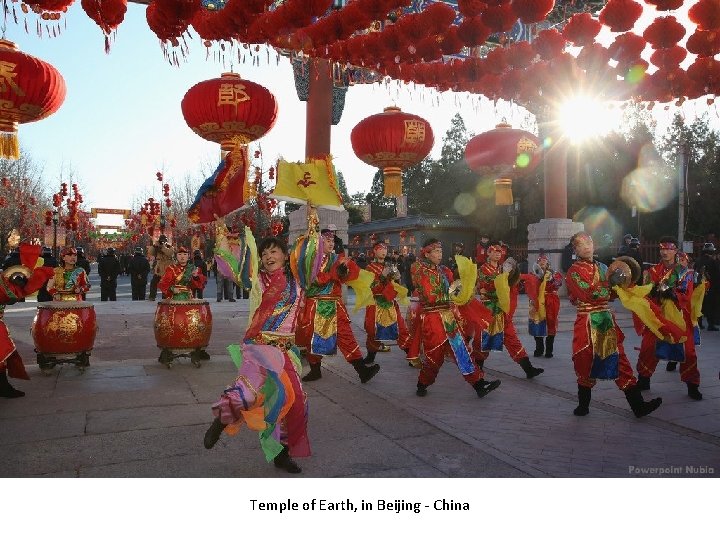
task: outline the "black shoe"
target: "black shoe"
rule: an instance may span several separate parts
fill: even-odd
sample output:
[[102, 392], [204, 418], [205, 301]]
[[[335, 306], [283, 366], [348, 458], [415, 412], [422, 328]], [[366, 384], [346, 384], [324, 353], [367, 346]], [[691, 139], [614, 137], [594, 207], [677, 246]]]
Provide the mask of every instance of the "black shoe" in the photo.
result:
[[293, 474], [298, 474], [302, 472], [302, 470], [293, 459], [289, 456], [289, 452], [287, 446], [283, 446], [283, 449], [273, 460], [275, 467], [283, 469], [287, 472]]
[[366, 357], [362, 359], [362, 363], [366, 365], [369, 365], [374, 363], [377, 352], [378, 351], [368, 351]]
[[545, 369], [533, 367], [529, 359], [526, 357], [520, 360], [519, 364], [525, 373], [527, 378], [530, 379], [544, 372]]
[[591, 399], [591, 388], [578, 385], [578, 406], [574, 409], [573, 414], [576, 416], [585, 416], [589, 414], [589, 406]]
[[703, 399], [702, 393], [699, 392], [699, 386], [698, 384], [686, 383], [687, 384], [688, 392], [688, 396], [692, 399], [693, 399], [698, 401]]
[[553, 356], [554, 340], [555, 336], [554, 335], [550, 335], [546, 337], [545, 349], [545, 353], [544, 357], [547, 358], [552, 358]]
[[650, 390], [650, 377], [638, 376], [637, 381], [637, 388], [640, 390]]
[[206, 432], [204, 438], [204, 445], [206, 449], [211, 449], [218, 441], [222, 433], [226, 426], [222, 424], [219, 417], [216, 417], [211, 425]]
[[662, 398], [656, 398], [646, 402], [644, 401], [638, 385], [637, 385], [625, 391], [626, 398], [633, 412], [638, 419], [651, 413], [659, 407], [662, 403]]
[[370, 365], [372, 366], [367, 366], [362, 363], [362, 358], [350, 363], [358, 374], [360, 378], [361, 383], [365, 383], [372, 379], [380, 370], [380, 366], [376, 364]]
[[473, 384], [473, 386], [479, 398], [483, 397], [500, 386], [501, 382], [500, 380], [490, 381], [486, 381], [482, 379]]
[[10, 384], [8, 380], [6, 371], [4, 369], [0, 374], [0, 397], [10, 399], [17, 398], [25, 396], [24, 392], [16, 389]]
[[417, 386], [416, 395], [420, 397], [423, 397], [427, 395], [427, 386], [423, 384], [417, 382]]
[[310, 369], [309, 373], [302, 378], [302, 382], [309, 382], [317, 380], [321, 378], [322, 376], [320, 365], [320, 363], [314, 364], [309, 364]]
[[672, 361], [668, 361], [666, 365], [666, 371], [669, 372], [673, 372], [675, 371], [677, 366], [677, 362]]
[[536, 345], [535, 349], [533, 353], [533, 357], [539, 357], [543, 356], [544, 352], [544, 339], [541, 337], [534, 337]]

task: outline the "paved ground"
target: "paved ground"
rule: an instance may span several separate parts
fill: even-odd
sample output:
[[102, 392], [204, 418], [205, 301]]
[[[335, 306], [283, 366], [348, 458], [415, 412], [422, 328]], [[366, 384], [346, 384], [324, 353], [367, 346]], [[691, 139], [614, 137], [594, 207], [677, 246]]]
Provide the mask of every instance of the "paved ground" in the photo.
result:
[[[502, 387], [480, 401], [452, 364], [447, 364], [425, 398], [414, 396], [417, 372], [408, 366], [397, 349], [377, 356], [383, 370], [365, 386], [341, 357], [327, 358], [322, 379], [305, 385], [310, 401], [310, 433], [314, 456], [301, 461], [306, 477], [549, 477], [720, 476], [720, 335], [704, 331], [700, 355], [703, 402], [690, 401], [677, 373], [666, 373], [661, 365], [645, 398], [661, 394], [665, 403], [650, 417], [635, 420], [621, 392], [610, 382], [600, 382], [594, 391], [590, 415], [581, 419], [571, 415], [576, 403], [576, 386], [570, 358], [571, 324], [575, 314], [569, 305], [563, 305], [555, 358], [533, 361], [547, 371], [530, 382], [506, 354], [494, 353], [486, 364], [490, 377], [502, 379]], [[100, 326], [89, 369], [83, 374], [70, 365], [56, 368], [50, 376], [42, 375], [36, 365], [29, 329], [36, 306], [30, 302], [7, 308], [5, 319], [33, 380], [12, 382], [28, 394], [22, 399], [0, 401], [0, 476], [115, 477], [282, 477], [262, 459], [256, 434], [245, 430], [235, 438], [224, 437], [211, 452], [202, 448], [202, 436], [211, 419], [210, 406], [236, 372], [224, 347], [239, 339], [247, 321], [246, 301], [216, 303], [213, 279], [206, 290], [214, 316], [213, 337], [208, 351], [213, 358], [197, 370], [184, 358], [170, 370], [159, 364], [152, 329], [154, 302], [130, 302], [129, 283], [121, 277], [117, 302], [98, 302], [97, 285], [88, 299], [95, 302]], [[620, 313], [619, 320], [627, 335], [626, 348], [634, 362], [638, 342], [627, 313]], [[524, 331], [525, 300], [522, 296], [515, 324]], [[364, 341], [361, 313], [354, 316], [356, 335]], [[522, 341], [529, 347], [532, 340], [522, 332]]]

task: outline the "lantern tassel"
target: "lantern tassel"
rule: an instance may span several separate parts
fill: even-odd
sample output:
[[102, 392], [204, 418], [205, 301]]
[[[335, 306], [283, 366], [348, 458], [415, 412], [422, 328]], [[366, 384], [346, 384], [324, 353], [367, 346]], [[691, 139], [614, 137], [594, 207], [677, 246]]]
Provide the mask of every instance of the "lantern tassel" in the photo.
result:
[[512, 185], [512, 179], [504, 178], [494, 180], [495, 188], [495, 206], [509, 206], [513, 204]]
[[387, 167], [383, 169], [384, 185], [384, 197], [398, 197], [402, 195], [402, 170], [398, 167]]
[[16, 132], [2, 132], [0, 135], [0, 157], [8, 159], [19, 159], [20, 155], [18, 138]]

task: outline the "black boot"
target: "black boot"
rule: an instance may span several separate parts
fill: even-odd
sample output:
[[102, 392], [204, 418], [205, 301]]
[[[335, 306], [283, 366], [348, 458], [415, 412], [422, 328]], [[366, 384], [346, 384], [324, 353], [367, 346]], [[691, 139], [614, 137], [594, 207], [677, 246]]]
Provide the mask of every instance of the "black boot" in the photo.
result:
[[702, 393], [699, 392], [699, 385], [697, 384], [690, 383], [686, 383], [688, 390], [688, 396], [693, 399], [696, 400], [702, 400], [703, 396], [702, 397]]
[[648, 377], [641, 376], [639, 375], [637, 379], [637, 388], [640, 390], [650, 390], [650, 378]]
[[698, 325], [700, 329], [704, 329], [703, 318], [704, 317], [699, 317], [698, 320]]
[[500, 380], [490, 381], [485, 381], [484, 379], [480, 379], [472, 385], [476, 392], [479, 398], [481, 398], [500, 386], [501, 382]]
[[302, 472], [302, 470], [297, 464], [289, 455], [289, 451], [287, 446], [283, 445], [283, 449], [273, 460], [275, 467], [283, 469], [287, 472], [293, 474], [297, 474]]
[[368, 365], [374, 363], [377, 352], [378, 351], [369, 351], [368, 349], [368, 352], [365, 358], [363, 358], [362, 363], [366, 365]]
[[544, 352], [544, 342], [543, 337], [534, 337], [536, 345], [535, 349], [533, 353], [533, 357], [539, 357], [543, 356]]
[[591, 388], [583, 386], [578, 385], [578, 406], [574, 409], [573, 414], [577, 416], [584, 416], [589, 414], [589, 406], [591, 399]]
[[320, 363], [315, 364], [311, 363], [309, 365], [310, 369], [309, 373], [302, 378], [302, 382], [308, 382], [317, 380], [321, 378], [322, 376], [321, 372]]
[[216, 417], [211, 425], [206, 432], [204, 438], [204, 445], [206, 449], [211, 449], [218, 441], [222, 433], [226, 426], [222, 423], [219, 417]]
[[662, 402], [662, 398], [658, 397], [646, 402], [644, 401], [639, 387], [637, 385], [625, 391], [626, 398], [634, 414], [638, 418], [648, 415], [660, 406]]
[[376, 364], [369, 366], [364, 365], [362, 359], [358, 359], [350, 363], [358, 374], [360, 378], [361, 383], [366, 383], [376, 375], [380, 369], [380, 366]]
[[525, 357], [520, 360], [519, 364], [524, 371], [528, 380], [544, 372], [545, 369], [533, 367], [529, 359], [530, 358]]
[[545, 358], [552, 358], [553, 356], [554, 338], [556, 337], [553, 335], [549, 335], [546, 337], [545, 348]]
[[677, 362], [672, 361], [668, 361], [666, 365], [666, 371], [670, 372], [674, 372], [676, 370]]
[[21, 391], [14, 388], [9, 382], [7, 377], [6, 370], [0, 371], [0, 397], [7, 398], [11, 399], [25, 396], [25, 393]]
[[423, 397], [427, 395], [427, 385], [425, 385], [421, 383], [417, 383], [417, 386], [416, 395], [420, 397]]

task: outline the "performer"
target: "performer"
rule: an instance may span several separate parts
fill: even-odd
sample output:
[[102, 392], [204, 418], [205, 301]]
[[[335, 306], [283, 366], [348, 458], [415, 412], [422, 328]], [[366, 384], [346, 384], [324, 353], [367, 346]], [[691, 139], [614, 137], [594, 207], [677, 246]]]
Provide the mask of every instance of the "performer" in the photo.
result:
[[525, 288], [529, 301], [529, 333], [534, 337], [536, 346], [532, 356], [537, 357], [544, 356], [548, 359], [553, 357], [554, 338], [557, 333], [557, 327], [560, 304], [558, 292], [563, 280], [561, 273], [551, 270], [547, 255], [541, 253], [538, 257], [533, 273], [521, 275], [525, 284]]
[[[511, 357], [524, 371], [528, 380], [544, 372], [542, 368], [534, 367], [530, 361], [527, 353], [519, 339], [512, 319], [517, 305], [517, 282], [514, 278], [519, 278], [519, 273], [516, 265], [508, 264], [503, 272], [504, 267], [501, 263], [503, 255], [503, 247], [500, 242], [490, 242], [487, 248], [487, 261], [479, 270], [477, 286], [481, 301], [492, 313], [492, 319], [483, 336], [480, 351], [473, 351], [481, 367], [487, 358], [491, 350], [501, 351], [504, 346]], [[500, 284], [501, 290], [497, 290]]]
[[48, 282], [47, 289], [49, 293], [55, 301], [81, 301], [90, 288], [87, 275], [84, 269], [77, 265], [78, 255], [77, 249], [73, 247], [65, 247], [61, 253], [62, 265], [54, 269], [54, 277]]
[[[364, 327], [367, 335], [367, 355], [363, 362], [369, 364], [373, 362], [378, 351], [390, 350], [382, 341], [397, 341], [399, 347], [407, 353], [410, 337], [396, 298], [398, 297], [398, 290], [403, 291], [403, 288], [399, 284], [400, 274], [396, 267], [386, 264], [387, 248], [385, 242], [379, 241], [373, 245], [374, 259], [367, 265], [366, 270], [373, 273], [374, 277], [371, 287], [375, 303], [366, 307]], [[405, 289], [403, 294], [408, 295]]]
[[700, 376], [697, 365], [691, 301], [692, 295], [692, 288], [688, 286], [687, 270], [677, 262], [678, 247], [674, 238], [666, 236], [660, 239], [660, 262], [649, 268], [644, 275], [644, 284], [653, 284], [653, 289], [649, 297], [651, 301], [664, 316], [684, 330], [684, 342], [659, 340], [649, 329], [643, 328], [641, 333], [642, 341], [637, 364], [638, 378], [638, 387], [642, 390], [650, 390], [650, 380], [660, 359], [676, 362], [680, 362], [680, 378], [687, 386], [689, 398], [700, 401], [703, 397], [699, 390]]
[[[442, 264], [442, 245], [437, 239], [431, 238], [424, 243], [419, 260], [412, 265], [411, 272], [414, 287], [419, 299], [420, 312], [415, 323], [416, 327], [412, 333], [420, 338], [412, 341], [408, 356], [411, 361], [418, 359], [420, 344], [423, 348], [424, 356], [417, 384], [416, 395], [422, 397], [427, 395], [427, 388], [434, 383], [446, 356], [450, 356], [459, 369], [464, 378], [474, 389], [479, 397], [483, 397], [500, 385], [500, 381], [485, 381], [482, 367], [474, 362], [468, 349], [460, 325], [460, 315], [451, 300], [451, 284], [453, 280], [452, 272]], [[453, 293], [458, 292], [457, 284], [454, 284]]]
[[334, 231], [324, 228], [321, 232], [321, 259], [319, 269], [314, 280], [306, 289], [306, 303], [298, 325], [297, 337], [298, 343], [306, 348], [310, 371], [302, 380], [306, 382], [321, 379], [321, 364], [322, 356], [336, 354], [338, 348], [358, 374], [362, 383], [366, 383], [376, 375], [380, 368], [377, 364], [366, 366], [360, 348], [352, 331], [346, 307], [341, 296], [341, 286], [358, 278], [361, 271], [357, 264], [343, 254], [334, 253]]
[[186, 247], [180, 246], [177, 251], [176, 258], [178, 262], [167, 267], [158, 285], [162, 293], [164, 298], [171, 298], [174, 300], [187, 300], [193, 298], [193, 290], [198, 289], [202, 290], [205, 286], [207, 279], [203, 273], [194, 265], [188, 264], [189, 256], [189, 252]]
[[[300, 473], [301, 469], [291, 457], [306, 457], [311, 454], [307, 430], [307, 398], [300, 381], [301, 363], [294, 343], [297, 318], [304, 297], [298, 276], [287, 266], [288, 250], [283, 240], [275, 237], [264, 238], [257, 250], [261, 257], [261, 269], [252, 286], [253, 294], [261, 293], [258, 306], [253, 313], [241, 347], [231, 345], [228, 349], [240, 368], [235, 382], [224, 391], [219, 401], [213, 405], [214, 420], [204, 436], [204, 446], [209, 449], [216, 444], [223, 431], [233, 436], [244, 422], [249, 428], [260, 432], [260, 443], [268, 461], [273, 460], [275, 466], [293, 474]], [[218, 235], [216, 254], [220, 267], [231, 268], [233, 279], [241, 286], [251, 287], [247, 277], [258, 272], [253, 269], [248, 271], [249, 258], [258, 256], [243, 246], [233, 251], [223, 233], [228, 229], [218, 223]], [[246, 228], [246, 242], [254, 246], [252, 235]]]
[[487, 250], [490, 240], [489, 236], [484, 233], [481, 235], [480, 242], [476, 245], [475, 261], [478, 267], [484, 265], [487, 261]]
[[[22, 359], [19, 354], [4, 322], [3, 318], [5, 307], [39, 290], [52, 276], [54, 272], [52, 268], [40, 266], [36, 268], [41, 250], [40, 245], [20, 244], [18, 251], [14, 253], [3, 262], [3, 271], [0, 275], [0, 397], [7, 398], [14, 398], [23, 397], [25, 393], [14, 388], [8, 381], [8, 377], [30, 380], [25, 370]], [[8, 244], [12, 249], [19, 243], [19, 236], [14, 229], [9, 235]]]
[[641, 417], [649, 414], [660, 406], [662, 399], [656, 398], [648, 402], [644, 401], [623, 347], [624, 335], [616, 322], [613, 314], [608, 308], [608, 302], [614, 298], [611, 286], [619, 284], [624, 277], [617, 270], [608, 276], [608, 267], [593, 260], [594, 247], [592, 238], [585, 232], [575, 233], [571, 240], [578, 260], [572, 264], [566, 276], [566, 282], [571, 302], [578, 308], [574, 328], [572, 360], [577, 378], [579, 403], [573, 412], [576, 416], [588, 415], [592, 388], [598, 379], [614, 380], [619, 389], [624, 391], [627, 400], [636, 417]]

